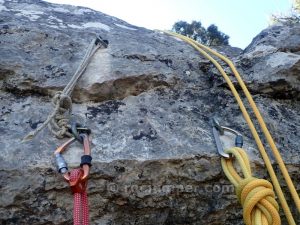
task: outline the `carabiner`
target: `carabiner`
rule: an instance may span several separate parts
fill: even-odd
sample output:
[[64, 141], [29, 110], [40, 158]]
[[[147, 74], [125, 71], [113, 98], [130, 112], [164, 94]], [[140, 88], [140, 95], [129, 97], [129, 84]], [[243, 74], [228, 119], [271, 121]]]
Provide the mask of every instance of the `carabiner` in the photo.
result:
[[222, 145], [220, 137], [222, 135], [224, 135], [225, 131], [235, 134], [235, 146], [241, 148], [243, 145], [243, 136], [238, 132], [230, 128], [223, 126], [220, 125], [218, 121], [214, 118], [213, 119], [213, 133], [217, 148], [218, 152], [222, 157], [226, 158], [230, 158], [230, 155], [226, 153], [225, 152]]
[[67, 164], [64, 159], [61, 152], [65, 151], [68, 146], [77, 140], [77, 138], [73, 137], [66, 142], [55, 150], [54, 154], [55, 154], [58, 170], [63, 176], [65, 180], [69, 182], [71, 187], [76, 189], [78, 185], [79, 186], [82, 186], [82, 182], [86, 181], [89, 175], [92, 158], [91, 155], [90, 143], [88, 134], [84, 133], [80, 133], [79, 136], [80, 140], [82, 140], [84, 153], [81, 158], [81, 162], [80, 167], [81, 172], [80, 179], [77, 181], [70, 181], [70, 172], [68, 172], [68, 169]]

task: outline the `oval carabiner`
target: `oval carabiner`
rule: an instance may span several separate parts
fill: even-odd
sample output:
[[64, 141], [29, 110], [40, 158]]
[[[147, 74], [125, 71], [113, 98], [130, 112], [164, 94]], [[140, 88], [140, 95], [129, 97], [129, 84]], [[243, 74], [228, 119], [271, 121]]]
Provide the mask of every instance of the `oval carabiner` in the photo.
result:
[[[80, 165], [81, 175], [79, 179], [81, 183], [81, 181], [85, 181], [89, 175], [92, 158], [91, 155], [90, 142], [88, 133], [78, 133], [78, 137], [73, 137], [63, 144], [56, 149], [54, 153], [59, 173], [61, 173], [66, 181], [70, 182], [70, 173], [68, 170], [67, 164], [63, 157], [62, 152], [66, 150], [67, 147], [78, 139], [82, 141], [84, 153], [81, 157], [81, 161]], [[72, 181], [72, 184], [70, 183], [71, 186], [75, 186], [74, 181]], [[78, 182], [76, 180], [76, 186]]]

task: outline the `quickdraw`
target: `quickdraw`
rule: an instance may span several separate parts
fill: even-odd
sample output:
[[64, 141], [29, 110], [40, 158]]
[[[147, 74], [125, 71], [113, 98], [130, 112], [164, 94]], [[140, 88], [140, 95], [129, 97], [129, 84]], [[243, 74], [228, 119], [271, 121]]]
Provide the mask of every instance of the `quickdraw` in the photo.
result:
[[[76, 123], [71, 126], [71, 131], [74, 136], [62, 145], [56, 149], [54, 153], [56, 160], [58, 172], [61, 173], [65, 181], [68, 182], [74, 195], [74, 204], [73, 215], [74, 225], [89, 225], [89, 218], [88, 201], [86, 189], [87, 189], [88, 178], [92, 161], [89, 136], [91, 132], [88, 128], [83, 127], [79, 124]], [[76, 141], [80, 142], [83, 146], [84, 153], [81, 158], [80, 167], [69, 171], [67, 164], [62, 154], [71, 144]]]

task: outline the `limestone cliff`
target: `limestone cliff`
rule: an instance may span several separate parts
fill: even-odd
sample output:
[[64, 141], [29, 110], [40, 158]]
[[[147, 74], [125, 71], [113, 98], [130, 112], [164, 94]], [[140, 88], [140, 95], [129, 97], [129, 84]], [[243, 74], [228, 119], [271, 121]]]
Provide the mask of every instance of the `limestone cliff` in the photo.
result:
[[[73, 94], [74, 106], [73, 117], [92, 129], [92, 145], [93, 163], [89, 185], [89, 196], [92, 224], [243, 224], [241, 210], [232, 187], [221, 170], [220, 161], [211, 131], [210, 118], [215, 115], [226, 125], [239, 131], [244, 135], [245, 148], [250, 155], [255, 176], [269, 178], [254, 141], [233, 97], [217, 70], [190, 46], [179, 40], [160, 33], [131, 25], [121, 20], [87, 8], [52, 4], [37, 0], [0, 0], [0, 144], [1, 148], [0, 159], [0, 223], [8, 225], [17, 224], [52, 224], [59, 225], [72, 223], [72, 196], [67, 185], [56, 171], [53, 152], [64, 141], [55, 139], [46, 128], [33, 141], [22, 143], [21, 138], [41, 124], [52, 110], [51, 99], [55, 92], [63, 89], [74, 73], [89, 43], [96, 34], [109, 41], [109, 47], [98, 51], [77, 85]], [[244, 51], [229, 46], [219, 47], [219, 51], [227, 55], [234, 61], [249, 87], [281, 152], [296, 186], [300, 191], [300, 155], [299, 151], [300, 111], [299, 97], [300, 83], [300, 24], [291, 26], [277, 25], [262, 31]], [[71, 167], [78, 165], [82, 151], [76, 143], [65, 155]], [[300, 217], [292, 206], [299, 224]]]

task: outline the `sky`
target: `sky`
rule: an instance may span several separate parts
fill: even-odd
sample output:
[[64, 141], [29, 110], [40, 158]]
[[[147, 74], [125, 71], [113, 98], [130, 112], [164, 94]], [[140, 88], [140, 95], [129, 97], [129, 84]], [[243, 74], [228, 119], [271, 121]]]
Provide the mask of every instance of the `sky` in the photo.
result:
[[236, 47], [245, 48], [258, 33], [270, 24], [270, 14], [286, 13], [291, 10], [292, 0], [46, 0], [49, 2], [85, 6], [118, 18], [134, 25], [152, 29], [170, 30], [175, 22], [182, 20], [189, 22], [193, 20], [200, 21], [204, 27], [208, 27], [211, 23], [218, 26], [219, 30], [230, 36], [229, 43]]

